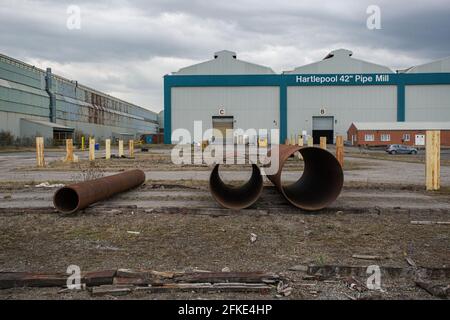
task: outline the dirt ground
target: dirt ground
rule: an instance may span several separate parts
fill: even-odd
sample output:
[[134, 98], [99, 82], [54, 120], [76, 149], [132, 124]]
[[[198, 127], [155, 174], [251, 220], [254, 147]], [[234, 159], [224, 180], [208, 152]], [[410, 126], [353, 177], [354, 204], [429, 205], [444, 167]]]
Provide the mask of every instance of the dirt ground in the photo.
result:
[[[383, 291], [366, 290], [361, 293], [350, 288], [342, 278], [333, 278], [326, 281], [308, 278], [304, 271], [290, 271], [292, 267], [300, 265], [378, 266], [409, 268], [406, 258], [425, 268], [450, 268], [450, 225], [415, 225], [411, 220], [450, 221], [450, 167], [442, 166], [442, 190], [438, 192], [424, 192], [423, 163], [365, 157], [346, 157], [344, 188], [339, 198], [327, 208], [319, 212], [309, 213], [293, 208], [267, 180], [259, 202], [247, 210], [233, 211], [221, 208], [210, 195], [207, 184], [210, 168], [206, 166], [177, 167], [169, 162], [170, 149], [156, 148], [147, 153], [138, 153], [135, 159], [100, 160], [91, 166], [81, 154], [79, 164], [65, 164], [60, 160], [62, 153], [54, 152], [47, 158], [48, 168], [38, 170], [33, 167], [34, 158], [28, 153], [0, 155], [0, 271], [65, 272], [69, 265], [76, 264], [86, 271], [122, 268], [139, 270], [180, 271], [199, 270], [220, 271], [226, 267], [233, 271], [266, 271], [280, 274], [294, 291], [287, 297], [278, 297], [276, 291], [263, 295], [252, 293], [176, 293], [158, 294], [133, 293], [120, 299], [172, 299], [176, 298], [199, 299], [235, 298], [240, 299], [429, 299], [436, 298], [417, 286], [411, 277], [384, 277], [380, 280]], [[135, 167], [143, 168], [148, 179], [143, 186], [97, 204], [77, 214], [61, 215], [52, 208], [52, 197], [57, 187], [36, 187], [40, 182], [67, 183], [110, 174]], [[0, 290], [0, 299], [93, 299], [87, 291], [58, 293], [59, 288], [17, 288]], [[226, 167], [221, 175], [239, 184], [249, 176], [248, 167]], [[295, 181], [301, 174], [302, 162], [289, 162], [283, 178]], [[354, 254], [380, 256], [377, 260], [355, 259]], [[435, 280], [449, 285], [450, 278]], [[252, 232], [258, 237], [253, 243], [250, 239]], [[365, 283], [365, 277], [358, 278]]]

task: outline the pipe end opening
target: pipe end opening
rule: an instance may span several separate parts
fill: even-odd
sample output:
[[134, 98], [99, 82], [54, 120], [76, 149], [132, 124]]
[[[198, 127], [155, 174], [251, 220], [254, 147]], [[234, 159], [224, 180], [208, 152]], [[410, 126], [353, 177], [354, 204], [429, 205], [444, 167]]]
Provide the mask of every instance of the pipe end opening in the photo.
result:
[[54, 205], [57, 210], [63, 213], [71, 213], [75, 212], [78, 207], [79, 203], [79, 197], [76, 191], [71, 188], [67, 187], [64, 187], [60, 189], [55, 193], [53, 200]]

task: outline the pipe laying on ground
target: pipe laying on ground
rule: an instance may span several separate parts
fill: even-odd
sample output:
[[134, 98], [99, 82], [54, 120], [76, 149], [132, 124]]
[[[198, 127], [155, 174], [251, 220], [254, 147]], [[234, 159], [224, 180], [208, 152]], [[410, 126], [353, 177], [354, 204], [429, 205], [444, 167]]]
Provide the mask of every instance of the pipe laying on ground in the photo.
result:
[[233, 186], [225, 184], [221, 179], [219, 175], [219, 164], [216, 164], [211, 173], [209, 183], [210, 190], [212, 195], [219, 204], [228, 209], [237, 209], [235, 210], [246, 208], [252, 205], [259, 198], [263, 188], [263, 179], [259, 168], [256, 164], [252, 164], [252, 175], [248, 182], [241, 186]]
[[[335, 156], [328, 151], [315, 147], [306, 147], [279, 145], [279, 165], [277, 173], [267, 176], [271, 182], [275, 185], [289, 202], [295, 206], [302, 209], [312, 211], [323, 209], [338, 197], [342, 188], [344, 180], [342, 168]], [[296, 182], [283, 186], [281, 176], [283, 167], [288, 158], [296, 153], [298, 150], [303, 158], [304, 164], [303, 175]]]
[[141, 170], [137, 169], [89, 181], [82, 182], [62, 187], [56, 191], [53, 198], [53, 202], [56, 209], [62, 213], [73, 213], [79, 210], [83, 209], [96, 202], [104, 200], [118, 193], [123, 192], [140, 185], [145, 182], [145, 173]]

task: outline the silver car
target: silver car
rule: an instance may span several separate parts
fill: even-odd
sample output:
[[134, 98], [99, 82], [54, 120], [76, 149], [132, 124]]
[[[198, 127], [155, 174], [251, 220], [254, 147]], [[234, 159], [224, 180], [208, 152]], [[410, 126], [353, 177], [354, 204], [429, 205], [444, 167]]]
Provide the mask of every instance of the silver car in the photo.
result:
[[393, 145], [389, 145], [386, 149], [386, 152], [390, 154], [417, 154], [418, 152], [418, 150], [416, 148], [404, 145], [396, 144], [391, 144]]

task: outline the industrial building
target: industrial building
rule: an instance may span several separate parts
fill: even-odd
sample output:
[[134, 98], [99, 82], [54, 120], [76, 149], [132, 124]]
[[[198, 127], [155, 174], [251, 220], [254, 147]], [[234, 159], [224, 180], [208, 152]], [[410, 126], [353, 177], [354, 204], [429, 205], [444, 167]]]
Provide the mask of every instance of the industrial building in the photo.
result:
[[347, 133], [347, 138], [351, 145], [358, 146], [385, 146], [391, 144], [400, 144], [418, 147], [425, 147], [426, 130], [439, 130], [441, 146], [450, 146], [450, 122], [353, 122]]
[[32, 141], [35, 136], [43, 136], [47, 142], [55, 143], [60, 142], [67, 138], [75, 138], [81, 135], [93, 136], [99, 139], [111, 138], [115, 139], [126, 138], [134, 139], [143, 134], [155, 134], [159, 132], [158, 114], [151, 111], [80, 84], [76, 81], [72, 81], [56, 75], [52, 73], [50, 67], [45, 71], [20, 61], [4, 55], [0, 55], [0, 131], [12, 135], [15, 139]]
[[177, 137], [172, 137], [172, 133], [179, 128], [185, 128], [194, 136], [193, 127], [194, 121], [202, 121], [203, 131], [213, 128], [222, 132], [227, 129], [280, 129], [280, 142], [294, 135], [311, 135], [317, 144], [320, 136], [326, 136], [329, 142], [333, 142], [336, 135], [347, 136], [347, 130], [353, 122], [400, 122], [423, 121], [427, 122], [450, 121], [450, 57], [445, 59], [395, 72], [389, 67], [355, 58], [350, 50], [338, 49], [329, 53], [323, 60], [277, 74], [269, 67], [238, 60], [236, 53], [226, 50], [215, 53], [212, 60], [183, 68], [164, 77], [164, 142], [169, 143], [177, 141]]

